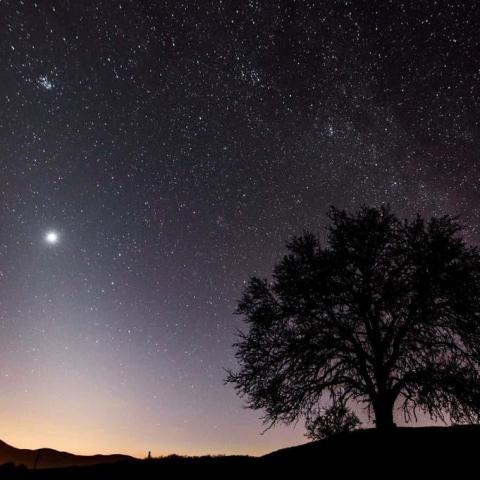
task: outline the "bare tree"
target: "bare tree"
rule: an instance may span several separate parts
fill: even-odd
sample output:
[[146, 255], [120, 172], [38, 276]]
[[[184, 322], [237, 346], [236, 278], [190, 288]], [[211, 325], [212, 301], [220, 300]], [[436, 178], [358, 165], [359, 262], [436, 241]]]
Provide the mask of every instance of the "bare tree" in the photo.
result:
[[354, 403], [374, 417], [377, 428], [388, 429], [394, 426], [394, 409], [400, 409], [408, 422], [419, 410], [436, 419], [464, 422], [478, 421], [480, 411], [480, 377], [479, 373], [480, 333], [480, 255], [477, 248], [467, 245], [460, 235], [461, 227], [454, 217], [446, 216], [425, 220], [419, 216], [412, 220], [399, 221], [389, 207], [364, 208], [353, 214], [333, 208], [329, 215], [331, 221], [325, 247], [314, 234], [307, 233], [287, 244], [289, 252], [275, 268], [272, 280], [251, 278], [238, 307], [238, 313], [244, 316], [248, 326], [235, 346], [240, 370], [229, 373], [227, 380], [235, 385], [238, 393], [246, 398], [248, 407], [265, 411], [264, 421], [270, 425], [280, 422], [289, 423], [310, 415], [322, 405], [344, 405]]

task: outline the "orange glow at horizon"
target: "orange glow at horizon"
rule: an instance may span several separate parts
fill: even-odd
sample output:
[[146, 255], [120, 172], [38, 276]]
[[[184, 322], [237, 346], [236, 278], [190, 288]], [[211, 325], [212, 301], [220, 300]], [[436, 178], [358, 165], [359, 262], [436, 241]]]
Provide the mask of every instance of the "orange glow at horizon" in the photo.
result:
[[240, 401], [232, 395], [232, 401], [237, 403], [236, 408], [243, 414], [244, 422], [232, 425], [228, 418], [220, 418], [217, 425], [207, 425], [201, 415], [185, 418], [183, 422], [178, 423], [175, 416], [166, 411], [147, 410], [142, 400], [133, 394], [120, 398], [109, 391], [71, 378], [57, 379], [58, 383], [54, 382], [23, 392], [5, 382], [4, 393], [0, 399], [0, 439], [12, 446], [26, 449], [49, 448], [84, 455], [121, 453], [144, 459], [150, 450], [153, 456], [162, 456], [175, 453], [182, 455], [237, 454], [260, 455], [283, 447], [306, 442], [301, 429], [279, 427], [261, 435], [263, 429], [256, 413], [242, 410]]
[[[50, 448], [80, 455], [111, 454], [125, 454], [140, 458], [145, 458], [150, 450], [155, 458], [171, 454], [190, 455], [213, 455], [232, 454], [261, 455], [280, 448], [292, 445], [292, 432], [287, 430], [283, 434], [268, 437], [268, 433], [262, 436], [258, 433], [251, 436], [251, 443], [246, 445], [240, 439], [236, 440], [226, 432], [226, 440], [221, 443], [215, 440], [196, 445], [194, 439], [181, 439], [175, 429], [166, 429], [164, 434], [156, 435], [154, 431], [147, 431], [144, 436], [136, 434], [130, 435], [126, 431], [124, 436], [118, 435], [120, 428], [109, 431], [96, 427], [91, 421], [84, 424], [62, 422], [56, 423], [54, 418], [42, 417], [28, 413], [20, 415], [9, 412], [1, 412], [0, 421], [2, 425], [0, 439], [13, 447], [26, 449]], [[298, 434], [298, 443], [303, 443], [307, 441], [302, 435]]]

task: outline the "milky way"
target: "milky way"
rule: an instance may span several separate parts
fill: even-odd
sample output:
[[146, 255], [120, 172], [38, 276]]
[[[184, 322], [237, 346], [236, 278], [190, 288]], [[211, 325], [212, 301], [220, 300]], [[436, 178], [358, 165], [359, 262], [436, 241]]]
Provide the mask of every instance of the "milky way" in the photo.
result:
[[[400, 215], [457, 213], [468, 226], [467, 239], [478, 241], [479, 189], [480, 11], [475, 2], [299, 1], [8, 1], [0, 1], [0, 173], [0, 394], [0, 438], [23, 447], [50, 446], [84, 452], [121, 450], [130, 453], [260, 453], [304, 440], [302, 427], [274, 429], [261, 436], [260, 412], [246, 412], [230, 387], [223, 386], [224, 368], [234, 366], [232, 343], [243, 321], [232, 313], [245, 281], [253, 274], [268, 275], [284, 249], [285, 240], [307, 229], [322, 233], [329, 205], [350, 208], [389, 201]], [[44, 242], [49, 231], [55, 232], [57, 242]]]

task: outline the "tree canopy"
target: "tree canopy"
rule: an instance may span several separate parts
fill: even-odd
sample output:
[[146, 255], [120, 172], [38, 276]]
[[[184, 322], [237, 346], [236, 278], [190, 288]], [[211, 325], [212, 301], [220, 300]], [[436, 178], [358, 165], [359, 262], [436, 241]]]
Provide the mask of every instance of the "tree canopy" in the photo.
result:
[[394, 411], [398, 409], [409, 422], [421, 411], [437, 421], [476, 422], [480, 414], [480, 254], [476, 247], [468, 245], [461, 235], [462, 228], [455, 217], [448, 216], [400, 220], [387, 205], [378, 208], [364, 207], [352, 214], [332, 207], [329, 216], [330, 221], [324, 245], [316, 235], [307, 232], [287, 243], [288, 253], [275, 267], [271, 279], [251, 278], [238, 305], [238, 313], [244, 317], [247, 327], [235, 345], [239, 368], [229, 373], [227, 381], [234, 384], [238, 393], [247, 399], [247, 407], [264, 410], [264, 421], [270, 425], [280, 422], [290, 423], [302, 418], [312, 418], [312, 413], [335, 407], [339, 412], [347, 405], [366, 410], [380, 430], [394, 427]]

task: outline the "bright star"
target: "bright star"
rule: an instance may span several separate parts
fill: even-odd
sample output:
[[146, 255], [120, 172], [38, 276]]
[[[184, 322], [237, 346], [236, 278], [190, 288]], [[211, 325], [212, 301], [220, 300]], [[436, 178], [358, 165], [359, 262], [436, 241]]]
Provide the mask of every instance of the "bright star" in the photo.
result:
[[59, 239], [59, 236], [57, 232], [53, 231], [50, 231], [46, 233], [45, 238], [46, 242], [50, 244], [54, 244], [58, 243]]
[[46, 75], [43, 75], [39, 77], [37, 81], [40, 87], [41, 87], [46, 90], [51, 90], [54, 88], [54, 84], [53, 83]]

